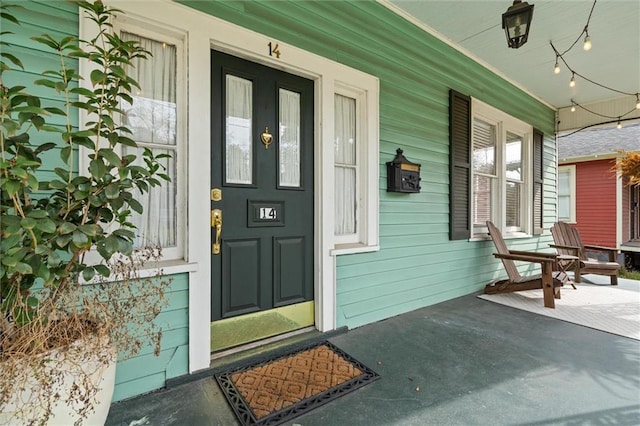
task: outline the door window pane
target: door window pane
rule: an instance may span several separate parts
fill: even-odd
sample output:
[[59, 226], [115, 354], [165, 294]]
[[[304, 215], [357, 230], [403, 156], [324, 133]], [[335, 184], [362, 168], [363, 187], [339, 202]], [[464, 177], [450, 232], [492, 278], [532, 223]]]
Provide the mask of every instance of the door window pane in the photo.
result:
[[279, 182], [280, 186], [293, 187], [300, 187], [300, 168], [301, 144], [300, 137], [301, 133], [300, 104], [300, 94], [295, 92], [289, 91], [281, 88], [279, 91]]
[[226, 111], [225, 154], [226, 158], [225, 177], [226, 183], [241, 184], [252, 184], [253, 156], [252, 142], [253, 128], [252, 103], [253, 85], [251, 81], [232, 75], [226, 75]]
[[334, 145], [335, 151], [334, 155], [335, 171], [335, 235], [347, 235], [357, 232], [357, 206], [356, 202], [357, 198], [356, 125], [356, 100], [348, 97], [335, 94], [335, 141]]

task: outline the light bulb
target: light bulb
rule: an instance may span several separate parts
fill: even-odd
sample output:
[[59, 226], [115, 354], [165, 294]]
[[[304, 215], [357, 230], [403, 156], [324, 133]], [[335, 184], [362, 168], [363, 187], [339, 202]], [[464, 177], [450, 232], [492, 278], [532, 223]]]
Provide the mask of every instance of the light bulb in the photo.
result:
[[572, 105], [571, 108], [571, 112], [575, 112], [576, 110], [576, 109], [575, 105]]
[[616, 126], [618, 128], [616, 129], [621, 129], [622, 127], [621, 121], [619, 119]]
[[635, 106], [636, 109], [640, 109], [640, 94], [636, 94], [637, 100], [637, 102]]
[[561, 70], [559, 66], [557, 59], [553, 70], [554, 74], [559, 74]]
[[572, 74], [572, 77], [569, 83], [570, 88], [571, 87], [575, 87], [576, 84], [575, 80], [575, 76], [576, 75]]
[[590, 38], [588, 34], [585, 37], [584, 41], [583, 48], [585, 51], [589, 51], [592, 47], [592, 43]]

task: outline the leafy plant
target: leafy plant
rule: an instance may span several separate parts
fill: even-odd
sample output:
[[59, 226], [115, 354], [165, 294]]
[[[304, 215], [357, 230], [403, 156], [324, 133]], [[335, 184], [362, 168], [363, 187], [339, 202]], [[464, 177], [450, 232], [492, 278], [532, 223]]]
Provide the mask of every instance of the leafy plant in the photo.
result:
[[640, 185], [640, 152], [630, 152], [620, 151], [624, 156], [619, 159], [617, 163], [611, 170], [615, 172], [618, 167], [621, 172], [621, 176], [628, 178], [629, 185]]
[[[160, 313], [168, 281], [159, 274], [149, 279], [140, 279], [137, 273], [142, 261], [157, 260], [159, 253], [153, 246], [134, 251], [135, 226], [131, 222], [132, 213], [142, 213], [143, 207], [136, 199], [137, 193], [145, 193], [169, 179], [163, 172], [162, 160], [168, 155], [144, 150], [140, 159], [134, 154], [124, 154], [123, 147], [137, 147], [128, 128], [119, 124], [122, 103], [134, 103], [130, 91], [139, 85], [127, 72], [134, 59], [148, 57], [149, 53], [136, 42], [123, 40], [112, 31], [111, 20], [118, 10], [108, 8], [99, 1], [75, 1], [97, 27], [97, 35], [88, 41], [69, 36], [58, 40], [47, 34], [31, 38], [59, 55], [60, 69], [45, 71], [29, 88], [24, 85], [5, 86], [5, 74], [23, 66], [20, 58], [10, 52], [6, 40], [11, 33], [4, 30], [0, 35], [0, 194], [0, 362], [4, 363], [0, 389], [0, 406], [7, 401], [7, 394], [17, 385], [10, 383], [7, 366], [17, 367], [16, 360], [32, 360], [30, 367], [37, 373], [42, 350], [70, 347], [72, 341], [82, 336], [106, 334], [121, 352], [126, 347], [133, 353], [141, 348], [141, 338], [131, 333], [131, 324], [150, 327], [141, 335], [161, 337], [152, 320]], [[64, 166], [53, 169], [54, 177], [43, 180], [43, 154], [57, 149]], [[81, 60], [91, 63], [90, 88], [78, 86], [81, 76], [72, 65]], [[28, 92], [36, 86], [51, 90], [52, 97], [61, 99], [61, 107]], [[9, 5], [2, 3], [0, 13], [3, 21], [19, 25]], [[77, 170], [79, 146], [89, 152], [87, 170]], [[45, 393], [51, 393], [56, 380], [47, 373], [41, 383]], [[88, 118], [81, 128], [74, 127], [77, 111], [85, 111]], [[52, 141], [36, 144], [31, 138], [36, 133], [52, 136]], [[122, 281], [116, 285], [104, 281], [117, 272]], [[90, 262], [86, 256], [95, 251], [103, 262]], [[89, 389], [78, 399], [90, 402], [93, 389]], [[90, 403], [76, 410], [84, 416]], [[95, 285], [79, 285], [81, 279]], [[99, 353], [100, 346], [88, 349]]]

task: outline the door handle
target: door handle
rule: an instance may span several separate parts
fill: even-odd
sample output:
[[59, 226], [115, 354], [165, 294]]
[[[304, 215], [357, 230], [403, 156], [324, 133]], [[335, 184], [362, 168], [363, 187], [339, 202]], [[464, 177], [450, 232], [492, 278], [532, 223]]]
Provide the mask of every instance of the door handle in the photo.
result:
[[219, 209], [215, 209], [211, 211], [211, 227], [215, 229], [215, 240], [212, 246], [212, 254], [217, 255], [220, 253], [220, 239], [222, 227], [222, 211]]

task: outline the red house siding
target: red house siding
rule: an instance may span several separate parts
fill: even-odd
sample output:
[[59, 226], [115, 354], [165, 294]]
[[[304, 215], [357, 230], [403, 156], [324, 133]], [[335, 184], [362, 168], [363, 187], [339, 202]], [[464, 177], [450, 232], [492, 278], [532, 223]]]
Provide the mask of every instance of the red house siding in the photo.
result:
[[610, 247], [616, 247], [616, 185], [619, 183], [611, 169], [615, 164], [615, 160], [597, 160], [595, 161], [576, 163], [576, 213], [577, 225], [584, 243]]

